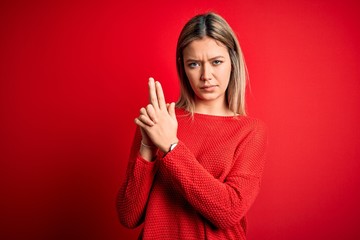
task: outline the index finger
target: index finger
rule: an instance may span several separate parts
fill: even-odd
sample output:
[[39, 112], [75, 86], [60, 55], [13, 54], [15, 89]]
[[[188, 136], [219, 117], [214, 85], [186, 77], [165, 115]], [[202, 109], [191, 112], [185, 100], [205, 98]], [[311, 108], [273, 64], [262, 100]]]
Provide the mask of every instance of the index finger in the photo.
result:
[[159, 107], [157, 94], [156, 92], [154, 79], [151, 76], [149, 79], [149, 100], [150, 104], [152, 104], [155, 109], [158, 109]]
[[166, 109], [166, 104], [164, 95], [161, 84], [159, 83], [161, 82], [156, 81], [155, 84], [157, 96], [158, 102], [160, 109]]

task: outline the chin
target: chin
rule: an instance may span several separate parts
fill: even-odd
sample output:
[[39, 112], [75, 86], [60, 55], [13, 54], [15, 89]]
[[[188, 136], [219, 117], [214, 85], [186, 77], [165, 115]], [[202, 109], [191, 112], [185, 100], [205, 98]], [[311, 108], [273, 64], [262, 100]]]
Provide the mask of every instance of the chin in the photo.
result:
[[203, 101], [213, 101], [219, 99], [219, 96], [203, 96], [203, 95], [197, 98]]

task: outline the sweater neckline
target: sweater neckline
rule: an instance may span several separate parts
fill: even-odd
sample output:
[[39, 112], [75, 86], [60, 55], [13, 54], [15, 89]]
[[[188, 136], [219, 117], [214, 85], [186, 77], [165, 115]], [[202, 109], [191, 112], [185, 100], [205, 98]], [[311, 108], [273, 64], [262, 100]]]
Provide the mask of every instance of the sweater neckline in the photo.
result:
[[[238, 119], [244, 117], [244, 116], [240, 115], [232, 116], [214, 115], [201, 113], [197, 113], [193, 112], [195, 113], [193, 114], [195, 118], [199, 118], [216, 119]], [[190, 112], [186, 111], [185, 109], [179, 108], [178, 107], [178, 111], [179, 111], [185, 115], [189, 115], [190, 117]]]

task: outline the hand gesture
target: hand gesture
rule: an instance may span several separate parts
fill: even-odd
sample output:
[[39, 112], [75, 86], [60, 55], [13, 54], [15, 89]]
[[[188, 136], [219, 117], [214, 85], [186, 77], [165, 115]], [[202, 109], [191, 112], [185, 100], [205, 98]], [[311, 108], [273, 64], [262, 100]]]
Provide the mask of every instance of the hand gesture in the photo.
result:
[[144, 144], [150, 145], [152, 144], [159, 148], [163, 152], [167, 152], [171, 144], [178, 141], [177, 136], [177, 130], [178, 124], [176, 119], [175, 108], [175, 103], [166, 104], [164, 94], [160, 83], [156, 81], [156, 83], [153, 78], [149, 78], [149, 88], [150, 104], [145, 107], [140, 109], [140, 116], [135, 119], [135, 123], [140, 127], [142, 131]]

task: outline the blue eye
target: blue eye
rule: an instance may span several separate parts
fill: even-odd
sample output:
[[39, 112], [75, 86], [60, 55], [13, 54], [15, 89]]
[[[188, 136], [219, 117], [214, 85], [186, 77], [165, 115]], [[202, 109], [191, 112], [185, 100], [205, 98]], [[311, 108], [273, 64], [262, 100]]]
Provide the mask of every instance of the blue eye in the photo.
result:
[[194, 68], [198, 66], [199, 66], [199, 64], [195, 62], [191, 62], [193, 63], [189, 63], [188, 65], [190, 68]]
[[214, 63], [213, 64], [215, 65], [219, 65], [223, 62], [219, 60], [216, 60], [212, 62]]

